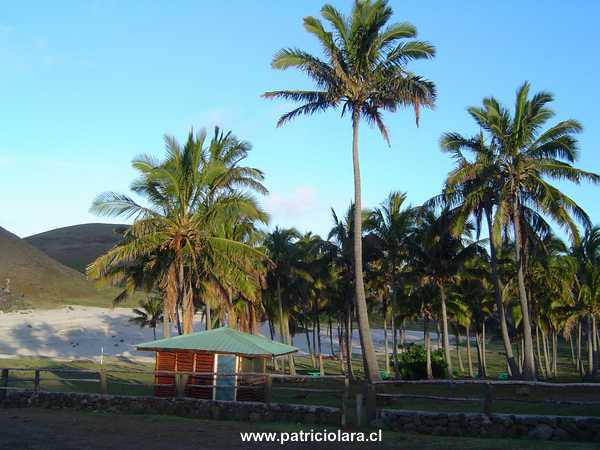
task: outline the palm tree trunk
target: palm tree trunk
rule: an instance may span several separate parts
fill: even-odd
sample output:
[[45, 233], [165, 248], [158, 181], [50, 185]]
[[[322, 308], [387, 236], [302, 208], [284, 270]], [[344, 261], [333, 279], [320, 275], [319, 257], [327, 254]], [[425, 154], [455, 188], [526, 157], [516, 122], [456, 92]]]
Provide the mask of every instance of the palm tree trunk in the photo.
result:
[[582, 327], [581, 318], [579, 318], [578, 321], [577, 337], [577, 341], [576, 345], [577, 347], [576, 360], [577, 364], [577, 368], [579, 372], [583, 377], [584, 373], [582, 358]]
[[390, 303], [391, 328], [392, 336], [392, 361], [394, 369], [395, 378], [399, 378], [397, 351], [398, 346], [396, 329], [395, 322], [394, 301], [394, 297]]
[[431, 359], [431, 342], [429, 330], [429, 319], [426, 317], [424, 317], [423, 325], [424, 327], [424, 343], [426, 355], [426, 374], [428, 379], [432, 379], [433, 377]]
[[502, 339], [510, 372], [515, 377], [520, 375], [514, 356], [507, 325], [505, 310], [502, 300], [500, 285], [497, 269], [497, 258], [495, 245], [493, 237], [493, 233], [492, 212], [491, 208], [486, 208], [486, 219], [488, 227], [490, 253], [491, 273], [496, 305], [498, 312]]
[[557, 330], [553, 330], [553, 336], [552, 334], [553, 339], [552, 344], [553, 350], [552, 348], [553, 356], [553, 371], [554, 377], [558, 377], [558, 367], [557, 369], [558, 363], [558, 335], [556, 331]]
[[384, 343], [385, 370], [387, 374], [390, 372], [389, 353], [388, 337], [387, 318], [387, 302], [384, 295], [383, 302], [383, 321]]
[[329, 316], [328, 319], [329, 340], [330, 344], [330, 353], [331, 355], [335, 355], [334, 347], [333, 342], [333, 332], [331, 316]]
[[163, 301], [163, 338], [167, 338], [170, 337], [170, 323], [169, 316], [170, 318], [170, 313], [167, 302]]
[[470, 325], [466, 325], [466, 335], [467, 355], [469, 372], [469, 376], [473, 379], [473, 372], [472, 355], [471, 348], [470, 329]]
[[277, 277], [276, 296], [277, 294], [278, 307], [280, 335], [280, 339], [282, 343], [286, 343], [286, 334], [284, 328], [283, 308], [282, 301], [282, 297], [281, 286], [279, 277]]
[[476, 341], [478, 361], [478, 378], [485, 378], [486, 376], [485, 365], [483, 359], [483, 354], [484, 354], [482, 342], [483, 340], [480, 332], [476, 329], [475, 331], [476, 335]]
[[176, 315], [175, 313], [176, 319], [176, 325], [179, 336], [183, 334], [180, 317], [180, 311], [179, 304], [176, 308]]
[[[207, 303], [205, 305], [206, 328], [206, 330], [211, 330], [212, 328], [212, 321], [211, 310], [210, 306], [207, 301]], [[270, 337], [273, 338], [273, 336]]]
[[592, 334], [593, 350], [593, 354], [592, 375], [594, 376], [598, 373], [598, 338], [597, 333], [596, 320], [595, 315], [591, 314], [592, 326]]
[[457, 356], [459, 367], [459, 369], [462, 375], [464, 372], [464, 367], [460, 350], [460, 331], [457, 325], [456, 329], [455, 340], [455, 344]]
[[593, 353], [593, 332], [591, 316], [590, 314], [587, 318], [588, 326], [587, 338], [588, 356], [587, 374], [590, 378], [593, 374], [593, 360], [594, 362]]
[[482, 323], [482, 359], [484, 371], [484, 374], [487, 378], [487, 373], [486, 344], [486, 320], [484, 319]]
[[152, 326], [153, 332], [153, 336], [155, 341], [157, 339], [156, 332], [156, 326], [154, 326], [153, 328]]
[[[551, 362], [549, 356], [549, 351], [548, 347], [547, 334], [542, 331], [544, 330], [540, 330], [542, 339], [542, 345], [543, 355], [545, 367], [545, 371], [547, 375], [547, 377], [550, 377], [551, 371]], [[539, 329], [539, 324], [538, 327]]]
[[545, 379], [547, 377], [546, 376], [544, 372], [544, 368], [542, 364], [542, 359], [540, 349], [540, 345], [539, 328], [540, 327], [536, 326], [536, 339], [537, 359], [537, 368], [538, 366], [540, 372]]
[[515, 252], [517, 267], [517, 273], [519, 296], [522, 315], [522, 321], [524, 340], [524, 361], [523, 374], [525, 379], [534, 381], [536, 377], [535, 366], [533, 344], [528, 302], [525, 285], [524, 270], [524, 266], [522, 256], [521, 218], [519, 201], [517, 193], [513, 199], [513, 223], [515, 239]]
[[440, 284], [441, 303], [442, 309], [442, 320], [443, 342], [444, 356], [446, 361], [447, 367], [447, 374], [448, 378], [453, 378], [453, 371], [449, 344], [448, 321], [446, 305], [446, 297], [445, 290], [443, 284]]
[[354, 240], [355, 298], [357, 310], [359, 332], [365, 367], [365, 376], [371, 382], [380, 380], [379, 368], [370, 332], [370, 328], [365, 293], [363, 277], [362, 246], [362, 218], [361, 185], [358, 142], [359, 115], [359, 111], [355, 109], [352, 113], [353, 137], [353, 157], [355, 206], [354, 213], [354, 228], [353, 232]]
[[317, 308], [316, 318], [316, 322], [317, 332], [316, 331], [317, 337], [317, 341], [316, 345], [318, 350], [318, 354], [322, 353], [321, 339], [320, 320], [318, 310]]
[[[278, 304], [280, 323], [280, 333], [282, 342], [291, 345], [291, 339], [289, 331], [289, 320], [287, 314], [284, 314], [282, 299], [282, 292], [281, 285], [279, 277], [277, 279], [277, 285], [276, 292]], [[293, 355], [289, 354], [288, 357], [289, 370], [291, 375], [295, 375], [296, 373], [294, 360]]]
[[568, 338], [569, 340], [571, 355], [572, 359], [572, 363], [577, 367], [574, 345], [573, 340], [573, 331], [571, 331]]
[[524, 358], [524, 341], [522, 337], [520, 340], [520, 348], [519, 367], [519, 372], [521, 373], [523, 372]]
[[351, 305], [349, 305], [347, 309], [346, 317], [345, 330], [345, 336], [346, 356], [347, 372], [348, 376], [352, 381], [354, 378], [352, 363], [352, 320]]

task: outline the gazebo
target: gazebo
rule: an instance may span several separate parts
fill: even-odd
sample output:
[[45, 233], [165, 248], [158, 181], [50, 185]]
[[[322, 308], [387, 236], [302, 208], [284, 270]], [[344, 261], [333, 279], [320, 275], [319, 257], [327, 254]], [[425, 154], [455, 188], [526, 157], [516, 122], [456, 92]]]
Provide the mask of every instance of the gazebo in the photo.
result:
[[239, 389], [240, 386], [258, 386], [264, 383], [264, 377], [243, 376], [244, 373], [265, 373], [267, 359], [297, 352], [298, 348], [270, 340], [263, 337], [242, 332], [225, 327], [137, 344], [138, 351], [156, 351], [155, 370], [175, 373], [155, 373], [155, 396], [169, 397], [177, 395], [176, 378], [178, 372], [184, 372], [186, 378], [183, 395], [190, 397], [219, 400], [262, 401], [264, 393], [263, 389]]

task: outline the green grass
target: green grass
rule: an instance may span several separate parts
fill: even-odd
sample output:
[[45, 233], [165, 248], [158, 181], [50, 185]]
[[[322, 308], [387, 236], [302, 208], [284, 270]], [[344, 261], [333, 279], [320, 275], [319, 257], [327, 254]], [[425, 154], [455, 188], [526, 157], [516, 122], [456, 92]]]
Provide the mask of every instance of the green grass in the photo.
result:
[[[51, 391], [99, 393], [100, 387], [97, 373], [85, 373], [79, 374], [58, 372], [57, 369], [80, 369], [97, 371], [101, 368], [99, 364], [89, 361], [58, 362], [48, 359], [30, 358], [0, 359], [0, 367], [41, 368], [51, 369], [41, 373], [41, 389]], [[273, 386], [273, 402], [341, 407], [342, 400], [343, 380], [329, 379], [311, 379], [292, 383], [275, 379]], [[117, 358], [105, 358], [103, 367], [108, 370], [109, 393], [117, 395], [153, 395], [153, 375], [138, 372], [154, 370], [153, 364], [122, 361]], [[513, 397], [522, 400], [600, 400], [600, 389], [578, 388], [558, 391], [548, 387], [533, 387], [525, 390], [516, 386], [497, 386], [496, 397]], [[562, 405], [496, 400], [493, 405], [493, 412], [500, 413], [523, 414], [585, 415], [600, 416], [600, 409], [596, 406]], [[455, 412], [482, 412], [482, 401], [466, 402], [456, 402], [422, 399], [380, 399], [377, 406], [392, 409]], [[451, 397], [483, 397], [483, 385], [386, 385], [379, 388], [379, 393], [428, 395]], [[33, 370], [10, 372], [10, 387], [33, 388]], [[364, 385], [360, 380], [350, 384], [349, 414], [352, 418], [355, 410], [356, 395], [364, 392]], [[304, 374], [314, 369], [310, 357], [302, 356], [295, 358], [298, 374]], [[325, 360], [325, 373], [332, 375], [340, 375], [340, 367], [337, 361]], [[355, 359], [352, 364], [357, 375], [362, 376], [361, 360]], [[339, 392], [306, 392], [311, 389], [335, 390]], [[298, 392], [281, 388], [300, 388]], [[111, 370], [126, 371], [122, 372], [111, 372]]]

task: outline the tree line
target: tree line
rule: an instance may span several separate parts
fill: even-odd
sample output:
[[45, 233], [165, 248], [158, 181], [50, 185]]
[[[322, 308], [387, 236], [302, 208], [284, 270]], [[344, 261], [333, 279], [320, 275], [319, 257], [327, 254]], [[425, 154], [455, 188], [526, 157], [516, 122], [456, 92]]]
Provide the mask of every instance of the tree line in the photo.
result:
[[[416, 27], [407, 23], [389, 23], [393, 13], [386, 1], [355, 1], [349, 17], [327, 4], [320, 11], [330, 30], [317, 17], [304, 18], [304, 29], [320, 42], [322, 58], [296, 48], [281, 49], [271, 62], [274, 69], [298, 69], [314, 82], [315, 90], [278, 90], [265, 93], [263, 97], [290, 100], [301, 105], [282, 116], [277, 125], [333, 107], [350, 116], [353, 134], [354, 200], [343, 216], [332, 211], [333, 226], [327, 238], [290, 229], [264, 230], [269, 218], [255, 197], [266, 193], [262, 171], [244, 165], [251, 145], [217, 128], [209, 140], [205, 131], [190, 133], [184, 145], [167, 136], [165, 159], [143, 156], [132, 162], [139, 175], [130, 188], [143, 202], [119, 193], [102, 193], [91, 206], [95, 213], [135, 219], [120, 244], [98, 259], [87, 270], [91, 277], [125, 287], [116, 302], [141, 289], [159, 294], [164, 318], [163, 335], [169, 335], [169, 323], [176, 323], [180, 332], [191, 333], [194, 313], [201, 311], [209, 328], [219, 322], [255, 333], [263, 320], [289, 344], [297, 332], [305, 332], [313, 354], [321, 351], [321, 327], [326, 327], [332, 348], [335, 328], [340, 353], [345, 356], [347, 373], [352, 374], [351, 335], [355, 322], [358, 328], [366, 377], [373, 382], [381, 376], [370, 332], [370, 318], [383, 317], [386, 371], [398, 371], [398, 350], [407, 322], [422, 320], [428, 376], [432, 376], [430, 326], [439, 324], [447, 376], [454, 376], [450, 344], [451, 329], [457, 338], [465, 334], [471, 371], [471, 341], [475, 337], [479, 375], [486, 376], [485, 345], [486, 325], [501, 336], [509, 375], [530, 379], [557, 374], [558, 335], [571, 342], [574, 364], [587, 377], [597, 373], [600, 233], [583, 210], [552, 182], [599, 183], [599, 175], [574, 167], [578, 156], [577, 135], [583, 128], [575, 119], [548, 125], [553, 116], [550, 92], [531, 93], [528, 82], [519, 87], [512, 110], [492, 97], [467, 110], [481, 131], [474, 137], [445, 132], [439, 143], [455, 162], [441, 193], [422, 205], [410, 206], [404, 193], [394, 192], [375, 210], [362, 208], [359, 154], [359, 126], [362, 121], [375, 125], [389, 144], [389, 133], [381, 115], [407, 106], [413, 108], [418, 126], [421, 108], [433, 107], [437, 95], [434, 83], [407, 70], [409, 61], [433, 58], [436, 48], [416, 38]], [[560, 228], [570, 241], [568, 245], [554, 233], [550, 223]], [[391, 333], [392, 353], [387, 351]], [[292, 356], [287, 363], [294, 372]]]

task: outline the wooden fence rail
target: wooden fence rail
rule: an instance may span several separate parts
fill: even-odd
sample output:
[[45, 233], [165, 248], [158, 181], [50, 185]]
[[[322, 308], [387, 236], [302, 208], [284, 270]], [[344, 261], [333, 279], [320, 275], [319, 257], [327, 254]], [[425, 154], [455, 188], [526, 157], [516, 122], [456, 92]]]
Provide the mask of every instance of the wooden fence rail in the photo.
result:
[[[377, 404], [377, 399], [401, 400], [406, 399], [420, 399], [449, 402], [481, 402], [483, 414], [491, 415], [493, 403], [498, 401], [537, 404], [545, 404], [587, 406], [600, 405], [600, 401], [590, 400], [581, 401], [575, 400], [535, 399], [497, 396], [497, 388], [505, 386], [522, 387], [520, 386], [550, 388], [562, 391], [575, 388], [579, 389], [584, 388], [597, 389], [600, 393], [600, 383], [555, 383], [534, 381], [514, 380], [459, 380], [446, 379], [442, 380], [392, 380], [380, 381], [367, 385], [366, 394], [366, 412], [368, 421], [376, 418]], [[473, 397], [402, 393], [385, 393], [377, 391], [386, 386], [397, 386], [434, 385], [445, 385], [451, 388], [458, 386], [470, 385], [483, 387], [483, 393], [479, 396]]]
[[[236, 390], [264, 390], [264, 403], [272, 403], [273, 391], [284, 391], [329, 394], [341, 394], [341, 425], [346, 425], [348, 418], [347, 410], [349, 397], [349, 380], [346, 376], [326, 375], [291, 375], [249, 372], [241, 373], [191, 372], [183, 372], [160, 370], [134, 370], [112, 369], [107, 370], [38, 368], [0, 368], [0, 401], [4, 398], [8, 390], [25, 390], [27, 389], [13, 386], [9, 386], [9, 382], [28, 383], [33, 383], [33, 392], [39, 392], [43, 378], [42, 372], [50, 373], [54, 375], [61, 374], [68, 375], [76, 374], [94, 375], [98, 378], [64, 378], [52, 379], [56, 381], [76, 383], [81, 382], [98, 383], [100, 395], [109, 395], [109, 385], [121, 385], [145, 387], [175, 387], [176, 397], [185, 397], [186, 388], [190, 387], [205, 388], [209, 389], [222, 387], [232, 388]], [[340, 389], [323, 389], [273, 385], [273, 380], [293, 382], [328, 380], [344, 383]], [[238, 384], [234, 386], [224, 385], [190, 383], [189, 379], [209, 379], [217, 375], [221, 377], [235, 377], [239, 379], [250, 378], [254, 380], [260, 379], [262, 383], [251, 385]], [[126, 373], [138, 375], [173, 376], [174, 383], [152, 383], [136, 381], [122, 381], [108, 378], [110, 374], [128, 374]], [[27, 378], [19, 377], [13, 378], [9, 376], [10, 372], [34, 372], [33, 378]]]

